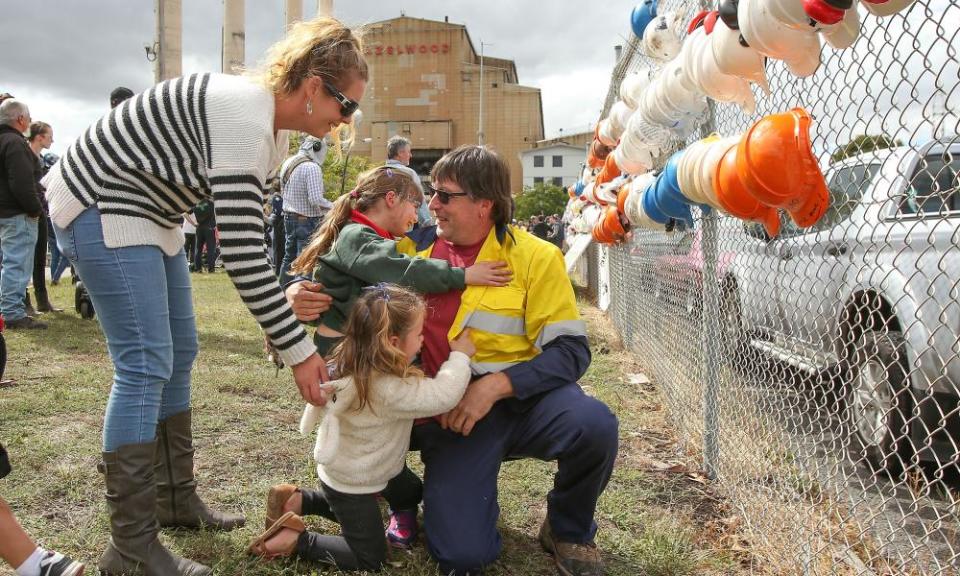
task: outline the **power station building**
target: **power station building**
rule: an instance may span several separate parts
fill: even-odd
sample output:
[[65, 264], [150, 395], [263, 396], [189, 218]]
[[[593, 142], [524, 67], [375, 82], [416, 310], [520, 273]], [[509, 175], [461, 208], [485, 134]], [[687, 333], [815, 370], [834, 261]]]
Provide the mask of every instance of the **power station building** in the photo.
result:
[[[386, 157], [386, 143], [392, 135], [401, 135], [411, 140], [413, 149], [412, 167], [423, 176], [428, 175], [431, 167], [444, 153], [460, 145], [478, 143], [480, 136], [481, 98], [481, 55], [464, 25], [401, 16], [397, 18], [366, 25], [363, 39], [371, 78], [361, 105], [363, 117], [352, 153], [369, 157], [375, 163], [382, 163]], [[540, 89], [519, 85], [514, 61], [483, 55], [483, 142], [498, 151], [510, 165], [512, 190], [515, 194], [522, 190], [524, 176], [519, 153], [535, 146], [544, 134]]]

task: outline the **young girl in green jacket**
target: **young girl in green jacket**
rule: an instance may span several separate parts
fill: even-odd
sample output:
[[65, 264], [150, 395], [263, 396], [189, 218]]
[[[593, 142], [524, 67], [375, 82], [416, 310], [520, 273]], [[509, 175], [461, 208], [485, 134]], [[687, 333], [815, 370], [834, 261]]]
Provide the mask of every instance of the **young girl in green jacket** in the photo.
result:
[[326, 356], [342, 338], [342, 328], [350, 310], [364, 287], [383, 282], [401, 285], [420, 293], [438, 293], [464, 289], [466, 285], [504, 286], [510, 281], [512, 274], [503, 262], [480, 262], [466, 269], [450, 266], [446, 261], [403, 255], [396, 250], [396, 243], [417, 221], [417, 210], [424, 199], [412, 179], [403, 172], [382, 166], [360, 175], [356, 187], [336, 201], [308, 245], [290, 267], [294, 273], [322, 284], [324, 292], [333, 298], [330, 308], [320, 317], [314, 339], [320, 356]]

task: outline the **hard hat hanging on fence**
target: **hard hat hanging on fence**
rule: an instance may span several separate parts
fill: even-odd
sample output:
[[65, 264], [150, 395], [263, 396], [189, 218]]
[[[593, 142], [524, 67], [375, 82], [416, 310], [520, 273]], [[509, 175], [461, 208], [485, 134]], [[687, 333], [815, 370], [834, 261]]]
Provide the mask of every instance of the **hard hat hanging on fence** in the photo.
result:
[[631, 27], [636, 37], [642, 39], [647, 26], [657, 15], [657, 0], [645, 0], [633, 8], [631, 15]]
[[631, 109], [637, 109], [640, 101], [644, 92], [649, 86], [651, 82], [651, 76], [649, 68], [643, 68], [635, 72], [628, 74], [621, 83], [619, 90], [620, 99]]
[[882, 17], [890, 16], [906, 9], [910, 7], [916, 0], [861, 0], [867, 10], [874, 15]]
[[738, 144], [734, 143], [727, 148], [715, 170], [713, 186], [721, 205], [726, 212], [740, 219], [760, 222], [771, 237], [777, 236], [780, 229], [780, 217], [776, 209], [761, 203], [753, 196], [738, 174], [737, 155]]
[[829, 201], [829, 194], [825, 180], [813, 152], [809, 132], [812, 118], [804, 109], [796, 108], [784, 113], [769, 115], [756, 122], [742, 137], [736, 156], [736, 168], [739, 177], [756, 199], [766, 205], [785, 209], [801, 229], [811, 226], [826, 212]]
[[821, 29], [821, 34], [826, 42], [833, 48], [840, 50], [850, 47], [856, 40], [860, 31], [860, 17], [856, 4], [853, 7], [845, 11], [843, 19], [834, 25], [826, 26]]
[[652, 59], [663, 61], [667, 61], [673, 58], [679, 53], [681, 45], [679, 34], [679, 26], [680, 22], [676, 14], [671, 11], [658, 16], [648, 24], [643, 36], [642, 46], [645, 54]]
[[729, 28], [725, 22], [719, 21], [710, 37], [712, 50], [718, 68], [722, 73], [738, 77], [757, 84], [767, 95], [771, 94], [765, 71], [764, 57], [750, 46], [741, 41], [740, 32]]
[[[751, 47], [761, 54], [784, 61], [793, 75], [800, 77], [807, 77], [815, 73], [820, 64], [820, 36], [812, 29], [806, 30], [792, 28], [780, 22], [767, 7], [764, 0], [740, 0], [738, 8], [738, 20], [741, 34]], [[778, 0], [785, 2], [792, 0]]]
[[719, 18], [732, 30], [739, 30], [737, 11], [739, 0], [722, 0], [718, 7]]

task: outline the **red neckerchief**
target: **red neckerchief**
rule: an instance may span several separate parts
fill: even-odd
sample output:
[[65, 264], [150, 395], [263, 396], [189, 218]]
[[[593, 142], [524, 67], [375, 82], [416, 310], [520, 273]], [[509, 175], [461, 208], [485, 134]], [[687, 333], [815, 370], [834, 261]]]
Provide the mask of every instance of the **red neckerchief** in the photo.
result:
[[350, 220], [356, 223], [368, 226], [375, 230], [383, 238], [391, 240], [395, 240], [394, 236], [373, 222], [363, 214], [354, 209], [351, 212]]

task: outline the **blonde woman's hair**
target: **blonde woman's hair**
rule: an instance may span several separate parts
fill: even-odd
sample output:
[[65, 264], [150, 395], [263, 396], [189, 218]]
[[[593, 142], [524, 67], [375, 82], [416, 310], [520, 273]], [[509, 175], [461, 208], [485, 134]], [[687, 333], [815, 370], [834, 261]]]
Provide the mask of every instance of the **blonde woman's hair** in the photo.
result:
[[400, 348], [391, 343], [390, 339], [395, 336], [402, 339], [413, 327], [416, 321], [424, 315], [426, 308], [423, 299], [415, 292], [393, 284], [382, 283], [362, 289], [363, 293], [356, 301], [351, 309], [344, 327], [344, 337], [330, 355], [337, 371], [341, 377], [352, 376], [359, 403], [357, 410], [362, 410], [368, 403], [371, 383], [376, 376], [423, 377], [423, 372], [410, 364], [410, 360]]
[[390, 191], [395, 192], [399, 201], [413, 200], [416, 205], [423, 201], [422, 195], [413, 180], [405, 171], [385, 166], [381, 166], [360, 174], [357, 185], [351, 192], [344, 194], [336, 200], [320, 226], [314, 233], [308, 245], [294, 261], [291, 265], [291, 271], [296, 274], [307, 276], [311, 275], [319, 257], [327, 253], [335, 242], [341, 229], [350, 221], [351, 211], [355, 209], [364, 214]]
[[[354, 32], [336, 19], [328, 17], [318, 17], [311, 20], [297, 22], [291, 25], [284, 37], [270, 48], [260, 69], [248, 73], [277, 95], [286, 96], [297, 90], [308, 77], [315, 76], [330, 82], [342, 91], [348, 89], [350, 83], [357, 79], [365, 81], [369, 79], [368, 67], [363, 55], [363, 48], [360, 31]], [[333, 131], [333, 141], [339, 144], [342, 125]], [[350, 141], [354, 132], [350, 130]]]

